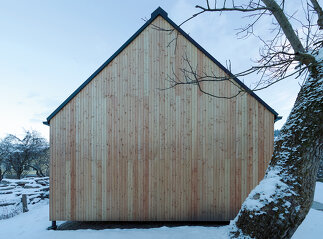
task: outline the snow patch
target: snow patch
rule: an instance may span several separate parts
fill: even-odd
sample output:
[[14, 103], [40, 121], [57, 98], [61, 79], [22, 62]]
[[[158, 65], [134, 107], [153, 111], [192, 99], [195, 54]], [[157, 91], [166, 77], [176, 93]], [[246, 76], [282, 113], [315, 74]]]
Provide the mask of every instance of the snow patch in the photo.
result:
[[263, 180], [259, 184], [249, 195], [245, 202], [243, 204], [241, 208], [250, 211], [254, 211], [256, 215], [264, 214], [265, 212], [261, 210], [266, 204], [277, 201], [277, 199], [292, 195], [288, 186], [281, 180], [281, 176], [279, 175], [280, 169], [276, 168], [272, 168], [271, 170], [268, 170], [267, 174]]
[[287, 200], [283, 206], [286, 207], [290, 207], [291, 205], [292, 204], [288, 201]]
[[316, 185], [316, 187], [314, 195], [314, 201], [321, 203], [323, 203], [323, 183], [319, 182], [317, 182]]
[[[323, 223], [323, 212], [318, 210], [310, 209], [309, 213], [308, 214], [302, 223], [298, 228], [292, 238], [293, 239], [316, 238], [322, 238], [323, 232], [322, 221]], [[322, 190], [321, 193], [323, 193]]]

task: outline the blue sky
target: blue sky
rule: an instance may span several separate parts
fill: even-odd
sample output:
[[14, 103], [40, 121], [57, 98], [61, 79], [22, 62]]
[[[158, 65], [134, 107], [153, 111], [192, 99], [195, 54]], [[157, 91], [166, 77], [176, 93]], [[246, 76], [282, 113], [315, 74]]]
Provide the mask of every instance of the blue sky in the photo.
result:
[[[21, 1], [14, 0], [6, 1], [0, 1], [0, 138], [9, 133], [21, 135], [25, 129], [34, 129], [40, 131], [43, 136], [49, 138], [49, 128], [41, 123], [52, 112], [107, 59], [136, 31], [144, 24], [143, 18], [150, 18], [150, 14], [159, 6], [168, 12], [169, 17], [178, 24], [195, 12], [194, 6], [198, 1], [181, 0], [175, 1], [148, 0], [142, 1], [103, 1], [99, 0], [83, 1], [37, 0]], [[260, 42], [255, 38], [240, 41], [235, 35], [235, 30], [246, 20], [235, 14], [206, 14], [185, 24], [182, 28], [219, 61], [225, 65], [227, 60], [231, 61], [232, 71], [236, 72], [250, 67], [250, 60], [257, 57]], [[300, 87], [297, 80], [289, 79], [257, 93], [262, 99], [285, 118], [275, 124], [275, 128], [280, 128], [284, 122], [293, 104]], [[256, 80], [258, 76], [251, 76], [242, 80], [249, 86]], [[271, 24], [267, 21], [262, 24]], [[263, 26], [260, 30], [267, 27]]]

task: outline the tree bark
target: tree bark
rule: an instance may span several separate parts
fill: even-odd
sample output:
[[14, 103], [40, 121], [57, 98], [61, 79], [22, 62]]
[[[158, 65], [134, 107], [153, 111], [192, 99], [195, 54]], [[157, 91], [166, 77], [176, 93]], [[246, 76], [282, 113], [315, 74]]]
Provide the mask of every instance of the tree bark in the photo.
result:
[[239, 237], [250, 236], [254, 238], [290, 238], [307, 215], [313, 200], [317, 172], [320, 161], [323, 156], [323, 81], [322, 66], [318, 72], [321, 72], [314, 78], [309, 78], [302, 87], [299, 93], [293, 108], [286, 122], [281, 131], [279, 138], [275, 143], [273, 155], [265, 176], [258, 186], [251, 192], [243, 204], [239, 213], [232, 224], [232, 237]]
[[317, 23], [320, 29], [322, 30], [323, 28], [323, 11], [317, 0], [311, 0], [313, 7], [316, 12], [318, 16], [318, 18]]

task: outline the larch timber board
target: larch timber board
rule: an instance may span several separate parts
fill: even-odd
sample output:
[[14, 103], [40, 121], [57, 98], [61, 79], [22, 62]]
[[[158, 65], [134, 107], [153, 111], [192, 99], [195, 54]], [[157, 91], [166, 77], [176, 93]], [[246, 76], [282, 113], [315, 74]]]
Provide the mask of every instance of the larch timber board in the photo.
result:
[[[98, 221], [225, 221], [234, 218], [240, 207], [242, 202], [263, 177], [273, 150], [273, 131], [275, 115], [253, 96], [249, 93], [243, 93], [229, 100], [210, 97], [202, 93], [194, 86], [180, 86], [167, 90], [160, 90], [168, 87], [167, 76], [177, 75], [182, 78], [179, 68], [187, 67], [182, 56], [187, 55], [192, 65], [197, 67], [198, 73], [214, 73], [219, 76], [227, 74], [207, 56], [182, 34], [178, 34], [177, 43], [168, 45], [177, 33], [176, 29], [172, 34], [154, 29], [153, 25], [166, 29], [173, 29], [165, 17], [158, 15], [107, 65], [57, 112], [50, 120], [50, 220]], [[227, 81], [213, 83], [203, 83], [201, 87], [220, 96], [229, 96], [237, 93], [241, 88]]]

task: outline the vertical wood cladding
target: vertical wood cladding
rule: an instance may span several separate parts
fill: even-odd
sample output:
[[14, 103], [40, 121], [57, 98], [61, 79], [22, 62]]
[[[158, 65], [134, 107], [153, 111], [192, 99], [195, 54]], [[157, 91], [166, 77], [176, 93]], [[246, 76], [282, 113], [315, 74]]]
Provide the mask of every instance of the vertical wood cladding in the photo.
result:
[[[229, 100], [213, 98], [199, 92], [196, 86], [179, 86], [164, 91], [158, 90], [168, 87], [167, 77], [175, 74], [181, 77], [180, 68], [187, 68], [182, 56], [187, 55], [192, 65], [197, 68], [197, 72], [222, 76], [226, 74], [206, 56], [180, 34], [177, 41], [167, 46], [177, 34], [156, 30], [149, 26], [131, 43], [62, 109], [51, 119], [50, 126], [51, 161], [50, 208], [50, 220], [106, 221], [217, 221], [230, 220], [237, 214], [242, 202], [263, 177], [273, 150], [273, 137], [274, 115], [247, 92]], [[227, 81], [212, 83], [203, 83], [202, 87], [212, 93], [222, 96], [231, 96], [239, 90], [237, 86]], [[167, 29], [172, 27], [160, 16], [154, 20], [153, 24]]]

